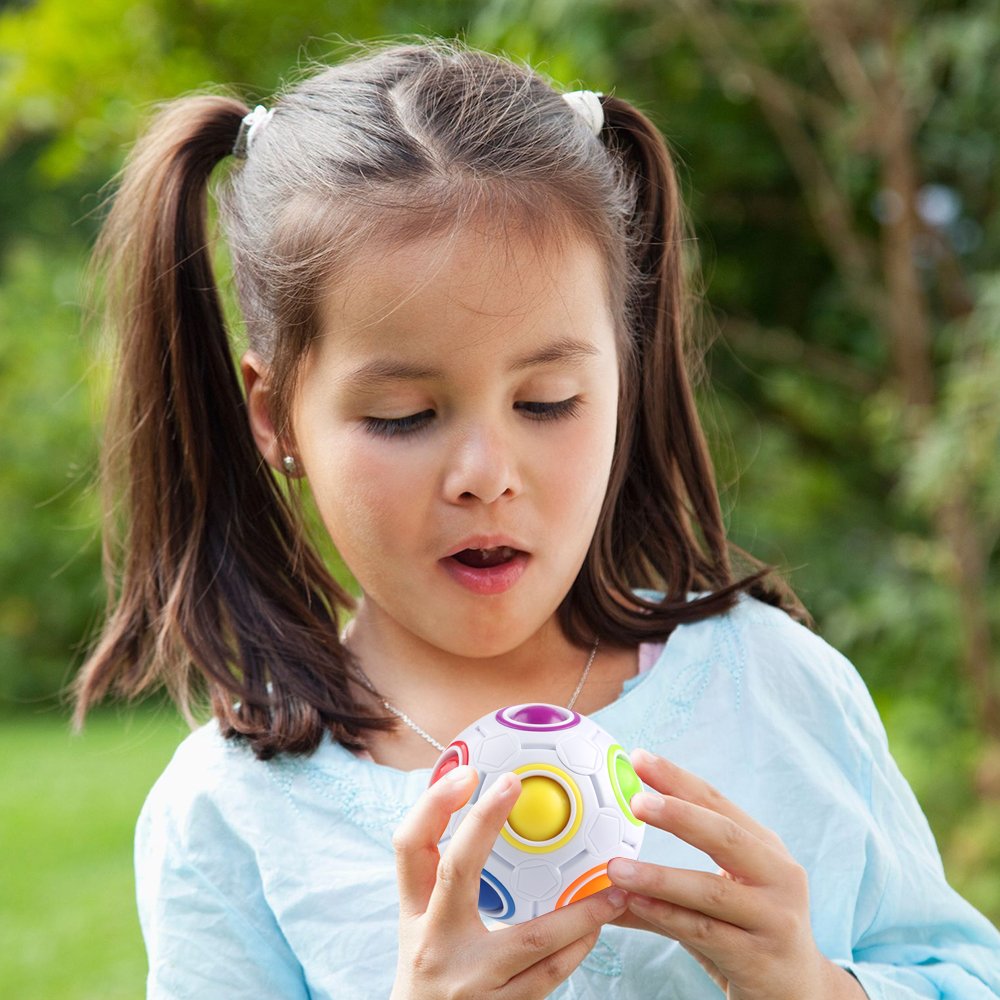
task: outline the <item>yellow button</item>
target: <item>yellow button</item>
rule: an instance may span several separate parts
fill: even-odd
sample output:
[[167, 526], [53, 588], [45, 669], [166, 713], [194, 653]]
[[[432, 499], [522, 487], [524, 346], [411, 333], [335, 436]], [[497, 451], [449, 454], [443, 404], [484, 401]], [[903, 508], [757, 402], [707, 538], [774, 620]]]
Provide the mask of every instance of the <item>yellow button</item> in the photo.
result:
[[513, 831], [525, 840], [537, 842], [547, 841], [557, 836], [565, 829], [571, 814], [571, 803], [567, 793], [560, 783], [548, 777], [535, 775], [522, 780], [520, 794], [509, 816], [508, 822]]

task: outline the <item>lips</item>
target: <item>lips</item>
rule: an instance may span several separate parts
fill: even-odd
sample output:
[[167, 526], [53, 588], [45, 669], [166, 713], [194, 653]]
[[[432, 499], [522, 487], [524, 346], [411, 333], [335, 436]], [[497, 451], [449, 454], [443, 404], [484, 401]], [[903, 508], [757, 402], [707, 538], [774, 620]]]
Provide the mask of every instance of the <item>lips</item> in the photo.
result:
[[494, 595], [502, 593], [514, 586], [524, 573], [530, 556], [515, 539], [503, 536], [475, 536], [465, 540], [439, 561], [442, 567], [453, 580], [464, 588], [480, 595]]

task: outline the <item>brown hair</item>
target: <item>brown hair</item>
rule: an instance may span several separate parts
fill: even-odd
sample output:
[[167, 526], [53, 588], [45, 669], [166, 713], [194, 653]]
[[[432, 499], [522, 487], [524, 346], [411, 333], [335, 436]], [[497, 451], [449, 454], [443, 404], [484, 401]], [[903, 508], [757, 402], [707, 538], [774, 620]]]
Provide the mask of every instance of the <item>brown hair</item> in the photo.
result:
[[[639, 109], [613, 94], [602, 97], [605, 124], [597, 139], [551, 84], [530, 68], [447, 40], [374, 46], [304, 79], [275, 99], [272, 118], [255, 131], [251, 151], [230, 170], [216, 194], [250, 346], [269, 362], [272, 417], [282, 437], [292, 440], [289, 412], [300, 364], [314, 338], [320, 291], [364, 246], [457, 228], [483, 211], [521, 223], [535, 239], [570, 232], [583, 235], [600, 249], [620, 347], [621, 387], [617, 445], [605, 502], [585, 563], [558, 612], [569, 639], [587, 646], [595, 634], [619, 646], [668, 637], [676, 626], [723, 612], [746, 591], [807, 621], [808, 615], [786, 584], [726, 539], [713, 473], [693, 397], [688, 284], [682, 252], [688, 232], [670, 154], [659, 131]], [[207, 694], [225, 734], [247, 736], [259, 756], [312, 751], [326, 732], [353, 750], [364, 746], [366, 732], [394, 726], [354, 694], [355, 665], [338, 638], [338, 614], [355, 606], [305, 537], [300, 508], [262, 459], [253, 440], [212, 271], [206, 220], [208, 183], [215, 167], [232, 153], [248, 108], [236, 97], [204, 95], [179, 99], [163, 108], [132, 152], [94, 254], [95, 280], [103, 278], [108, 322], [117, 332], [118, 355], [102, 469], [106, 491], [105, 569], [111, 595], [105, 629], [76, 681], [77, 721], [109, 691], [133, 697], [165, 684], [190, 720], [194, 694]], [[632, 588], [662, 590], [663, 601], [644, 600]], [[732, 555], [750, 575], [734, 579]]]

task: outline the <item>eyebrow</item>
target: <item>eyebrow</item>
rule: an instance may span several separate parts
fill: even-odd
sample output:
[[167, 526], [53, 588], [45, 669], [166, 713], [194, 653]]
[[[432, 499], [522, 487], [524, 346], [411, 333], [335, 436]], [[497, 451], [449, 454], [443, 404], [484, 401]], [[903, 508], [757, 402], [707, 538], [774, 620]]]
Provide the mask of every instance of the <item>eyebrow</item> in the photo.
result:
[[[445, 373], [439, 369], [408, 364], [386, 359], [378, 359], [362, 365], [345, 376], [342, 381], [359, 390], [369, 390], [389, 381], [412, 381], [442, 379]], [[515, 373], [539, 366], [560, 363], [576, 367], [583, 363], [586, 359], [600, 354], [599, 349], [592, 345], [570, 338], [562, 338], [546, 345], [530, 354], [514, 360], [508, 367], [508, 373]]]

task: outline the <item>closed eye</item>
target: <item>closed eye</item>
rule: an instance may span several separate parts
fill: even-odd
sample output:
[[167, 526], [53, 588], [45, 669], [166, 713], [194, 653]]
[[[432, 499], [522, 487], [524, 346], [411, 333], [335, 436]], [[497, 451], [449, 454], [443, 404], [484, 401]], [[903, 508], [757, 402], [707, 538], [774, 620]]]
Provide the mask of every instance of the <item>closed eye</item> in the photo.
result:
[[575, 416], [579, 411], [581, 403], [580, 397], [573, 397], [566, 400], [550, 403], [542, 403], [528, 402], [515, 404], [515, 408], [521, 408], [535, 420], [550, 420]]
[[367, 431], [375, 436], [392, 437], [400, 435], [411, 434], [426, 427], [434, 415], [434, 410], [426, 410], [415, 414], [397, 418], [384, 418], [366, 417], [362, 422]]
[[[366, 430], [373, 435], [387, 438], [414, 434], [427, 428], [435, 416], [435, 410], [430, 409], [398, 418], [387, 418], [365, 417], [362, 422]], [[514, 406], [533, 421], [545, 421], [573, 417], [578, 413], [582, 403], [580, 397], [573, 397], [568, 399], [551, 403], [535, 402], [519, 402]]]

